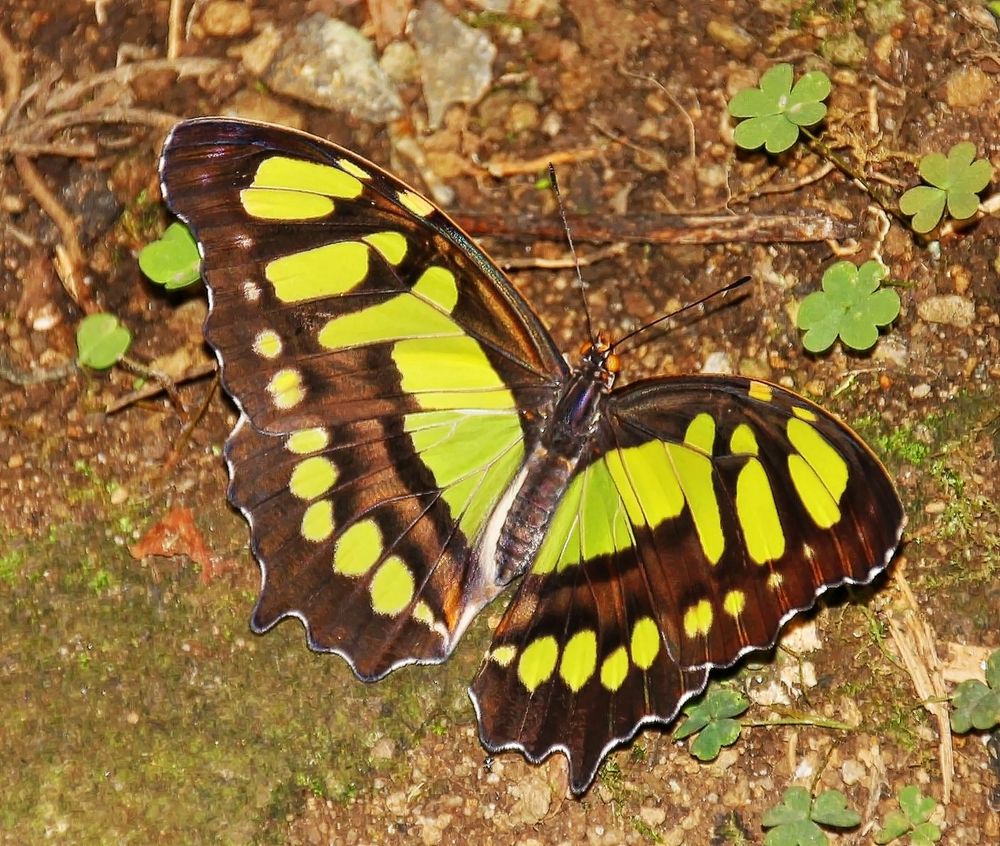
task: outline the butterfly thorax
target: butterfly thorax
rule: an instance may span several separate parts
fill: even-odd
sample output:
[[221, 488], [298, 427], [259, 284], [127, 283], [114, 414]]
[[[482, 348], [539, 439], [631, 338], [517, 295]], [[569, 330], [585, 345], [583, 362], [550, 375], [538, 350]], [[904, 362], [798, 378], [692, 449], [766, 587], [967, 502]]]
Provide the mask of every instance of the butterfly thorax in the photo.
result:
[[599, 428], [604, 398], [611, 390], [619, 364], [603, 337], [595, 343], [583, 346], [581, 362], [571, 373], [560, 392], [552, 413], [544, 422], [539, 438], [527, 457], [515, 486], [516, 491], [500, 532], [496, 549], [496, 584], [503, 585], [524, 574], [535, 559], [557, 506], [573, 476], [583, 463], [596, 453], [595, 436]]

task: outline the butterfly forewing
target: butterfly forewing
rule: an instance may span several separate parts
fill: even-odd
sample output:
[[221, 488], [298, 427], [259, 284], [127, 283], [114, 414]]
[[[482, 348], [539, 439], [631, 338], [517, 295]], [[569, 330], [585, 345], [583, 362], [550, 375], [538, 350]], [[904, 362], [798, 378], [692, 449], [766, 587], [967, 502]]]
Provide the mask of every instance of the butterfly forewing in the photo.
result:
[[502, 275], [440, 211], [403, 184], [347, 151], [306, 134], [240, 121], [206, 119], [178, 124], [165, 144], [161, 167], [165, 198], [199, 239], [211, 308], [205, 331], [222, 364], [224, 383], [245, 416], [226, 449], [232, 477], [231, 499], [248, 517], [265, 580], [253, 623], [260, 631], [291, 614], [306, 624], [311, 646], [343, 654], [363, 678], [377, 678], [402, 663], [444, 659], [475, 612], [500, 590], [482, 569], [475, 549], [493, 509], [516, 472], [538, 429], [520, 410], [548, 408], [566, 367], [537, 320]]

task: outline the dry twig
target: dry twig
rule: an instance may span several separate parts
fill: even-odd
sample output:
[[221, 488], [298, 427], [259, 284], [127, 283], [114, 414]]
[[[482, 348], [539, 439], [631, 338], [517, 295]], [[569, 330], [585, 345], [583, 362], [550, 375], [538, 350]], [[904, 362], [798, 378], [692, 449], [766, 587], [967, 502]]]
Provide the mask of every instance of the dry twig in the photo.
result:
[[900, 612], [890, 612], [887, 616], [890, 634], [924, 708], [934, 717], [937, 724], [939, 739], [939, 757], [942, 779], [942, 804], [947, 805], [950, 799], [954, 775], [954, 755], [947, 702], [947, 693], [942, 676], [941, 665], [934, 646], [935, 638], [933, 630], [921, 613], [903, 572], [903, 562], [899, 561], [892, 571], [893, 579], [907, 607]]

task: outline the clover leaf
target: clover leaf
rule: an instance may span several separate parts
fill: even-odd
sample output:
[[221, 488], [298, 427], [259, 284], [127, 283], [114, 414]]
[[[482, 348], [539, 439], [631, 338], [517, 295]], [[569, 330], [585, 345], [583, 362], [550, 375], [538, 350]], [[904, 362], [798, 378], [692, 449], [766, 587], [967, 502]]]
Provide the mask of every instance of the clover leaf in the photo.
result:
[[951, 716], [951, 727], [955, 733], [964, 733], [974, 729], [981, 731], [989, 730], [1000, 724], [1000, 649], [990, 655], [986, 668], [986, 685], [978, 680], [970, 680], [960, 683], [951, 697], [954, 709]]
[[798, 138], [800, 127], [814, 125], [823, 119], [827, 110], [823, 100], [830, 94], [831, 84], [826, 74], [821, 71], [806, 72], [793, 87], [793, 67], [789, 64], [777, 64], [762, 75], [758, 87], [741, 90], [729, 101], [728, 110], [733, 117], [746, 118], [735, 127], [734, 142], [743, 149], [755, 149], [763, 144], [769, 153], [780, 153], [792, 146]]
[[124, 355], [131, 343], [132, 337], [128, 329], [122, 326], [115, 315], [104, 313], [90, 314], [81, 320], [77, 328], [78, 363], [93, 369], [102, 370], [109, 368], [118, 362]]
[[887, 815], [884, 827], [875, 834], [876, 844], [887, 844], [908, 833], [911, 846], [932, 846], [941, 836], [940, 828], [928, 820], [936, 807], [936, 801], [931, 797], [922, 796], [918, 787], [911, 785], [901, 789], [898, 801], [901, 811], [892, 811]]
[[691, 744], [690, 753], [703, 762], [712, 760], [718, 756], [722, 747], [731, 745], [738, 739], [742, 728], [741, 724], [733, 718], [743, 713], [749, 706], [749, 702], [740, 692], [727, 688], [711, 689], [706, 696], [696, 703], [685, 708], [686, 721], [673, 732], [674, 740], [682, 740], [698, 732], [698, 736]]
[[173, 222], [164, 232], [161, 238], [146, 245], [139, 253], [138, 260], [141, 269], [148, 278], [171, 291], [191, 284], [199, 279], [201, 258], [196, 242], [189, 229], [183, 223]]
[[991, 164], [985, 159], [975, 160], [976, 148], [972, 142], [962, 142], [952, 146], [946, 158], [942, 153], [931, 153], [922, 158], [918, 168], [921, 176], [928, 185], [918, 186], [907, 191], [900, 198], [899, 205], [901, 212], [913, 218], [911, 224], [914, 230], [921, 233], [928, 232], [938, 224], [946, 206], [951, 217], [964, 220], [975, 214], [979, 204], [977, 194], [985, 188], [990, 181], [993, 173]]
[[822, 846], [829, 842], [820, 825], [842, 828], [854, 827], [860, 823], [860, 815], [848, 807], [843, 793], [837, 790], [827, 790], [814, 800], [804, 787], [794, 786], [784, 791], [780, 804], [767, 810], [762, 817], [762, 826], [772, 829], [765, 836], [765, 846]]
[[878, 327], [890, 324], [898, 315], [900, 308], [899, 296], [893, 289], [879, 288], [879, 283], [887, 275], [886, 267], [871, 259], [859, 268], [848, 261], [841, 261], [828, 268], [822, 278], [822, 290], [808, 295], [800, 305], [797, 321], [798, 328], [805, 331], [802, 344], [811, 352], [821, 352], [829, 348], [839, 336], [844, 345], [857, 350], [867, 350], [875, 344], [879, 333]]

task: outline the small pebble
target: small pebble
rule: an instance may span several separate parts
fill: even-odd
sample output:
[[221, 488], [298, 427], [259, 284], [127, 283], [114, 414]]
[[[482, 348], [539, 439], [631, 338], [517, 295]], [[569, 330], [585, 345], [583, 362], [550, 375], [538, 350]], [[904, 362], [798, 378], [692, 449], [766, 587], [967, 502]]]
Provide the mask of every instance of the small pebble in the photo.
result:
[[995, 101], [997, 95], [996, 86], [989, 75], [975, 65], [971, 64], [952, 73], [945, 82], [945, 95], [949, 106], [958, 109], [974, 109], [985, 103]]
[[658, 807], [646, 806], [642, 806], [639, 811], [639, 815], [645, 823], [651, 827], [655, 827], [663, 824], [666, 819], [666, 813], [664, 809]]
[[952, 326], [959, 328], [968, 328], [974, 319], [975, 311], [973, 301], [955, 294], [931, 296], [919, 303], [917, 309], [918, 317], [927, 322]]
[[237, 0], [214, 0], [205, 7], [201, 17], [200, 22], [206, 34], [213, 37], [230, 38], [243, 36], [251, 30], [252, 20], [249, 7], [244, 3]]

